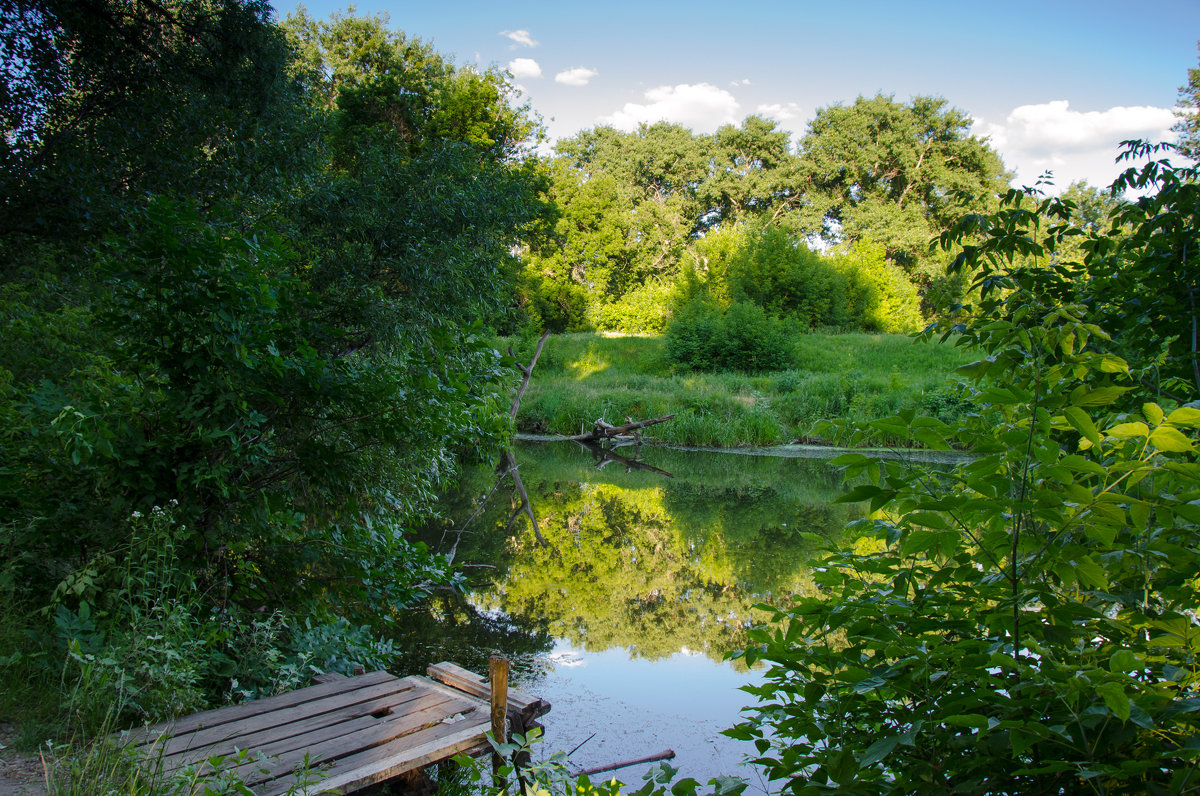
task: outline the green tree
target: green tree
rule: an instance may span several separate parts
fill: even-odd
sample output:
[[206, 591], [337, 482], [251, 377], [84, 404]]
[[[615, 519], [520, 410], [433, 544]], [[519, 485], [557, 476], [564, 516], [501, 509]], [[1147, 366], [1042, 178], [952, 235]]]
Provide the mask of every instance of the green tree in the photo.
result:
[[967, 193], [986, 206], [990, 198], [1005, 190], [1006, 176], [1000, 159], [985, 141], [970, 135], [971, 119], [962, 111], [949, 107], [943, 98], [917, 97], [907, 104], [898, 103], [890, 96], [878, 95], [871, 98], [859, 97], [853, 105], [834, 105], [819, 110], [800, 144], [800, 173], [806, 202], [798, 211], [797, 221], [806, 232], [818, 234], [831, 242], [864, 240], [884, 246], [889, 260], [900, 266], [925, 293], [939, 276], [935, 262], [927, 256], [928, 242], [967, 212], [955, 197]]
[[1179, 95], [1176, 112], [1178, 120], [1172, 129], [1179, 134], [1178, 144], [1180, 152], [1192, 160], [1200, 160], [1200, 68], [1189, 68], [1187, 78], [1187, 83], [1179, 88]]
[[721, 225], [754, 220], [776, 220], [796, 206], [803, 198], [798, 185], [797, 160], [790, 150], [789, 133], [778, 129], [775, 122], [756, 116], [748, 116], [739, 127], [724, 125], [714, 134], [712, 172], [702, 187], [705, 208], [701, 221], [705, 230]]
[[512, 294], [520, 235], [541, 212], [539, 172], [523, 151], [534, 122], [508, 105], [502, 76], [457, 69], [427, 48], [369, 19], [297, 24], [304, 31], [328, 31], [327, 46], [289, 31], [307, 60], [295, 59], [285, 32], [269, 23], [269, 6], [257, 3], [45, 3], [19, 3], [4, 45], [37, 54], [39, 68], [6, 73], [3, 113], [21, 132], [4, 140], [5, 226], [0, 231], [0, 416], [0, 501], [7, 582], [21, 584], [23, 598], [40, 607], [55, 599], [57, 585], [117, 561], [132, 532], [131, 514], [177, 501], [189, 533], [178, 545], [181, 565], [197, 574], [210, 601], [389, 617], [441, 578], [440, 567], [404, 530], [431, 505], [436, 484], [454, 470], [458, 450], [483, 447], [508, 427], [497, 398], [508, 376], [478, 323]]
[[700, 237], [743, 222], [776, 220], [801, 200], [795, 186], [795, 158], [789, 151], [788, 136], [769, 121], [751, 115], [738, 127], [726, 124], [712, 136], [700, 136], [676, 124], [643, 125], [629, 134], [602, 126], [558, 143], [552, 168], [553, 192], [563, 214], [553, 238], [531, 252], [530, 266], [542, 274], [583, 284], [591, 293], [591, 317], [597, 326], [633, 330], [660, 329], [666, 318], [650, 309], [664, 306], [689, 251]]

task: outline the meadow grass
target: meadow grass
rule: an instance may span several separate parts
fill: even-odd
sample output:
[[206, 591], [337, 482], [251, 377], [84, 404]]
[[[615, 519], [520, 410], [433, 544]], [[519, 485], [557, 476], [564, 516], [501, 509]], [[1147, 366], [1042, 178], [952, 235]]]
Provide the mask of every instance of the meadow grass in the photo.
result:
[[[892, 415], [906, 407], [950, 421], [965, 408], [953, 395], [951, 370], [978, 357], [949, 343], [917, 342], [908, 336], [859, 333], [810, 333], [796, 340], [794, 369], [764, 374], [686, 372], [674, 369], [667, 360], [664, 338], [656, 336], [610, 336], [582, 333], [553, 336], [548, 340], [523, 401], [517, 423], [519, 431], [568, 435], [588, 429], [598, 417], [617, 425], [629, 418], [640, 420], [675, 413], [675, 419], [647, 430], [654, 440], [675, 444], [722, 447], [778, 444], [814, 438], [814, 425], [821, 420], [841, 420], [861, 423]], [[531, 347], [527, 342], [517, 353], [527, 363]], [[896, 441], [877, 437], [871, 442], [886, 443]]]

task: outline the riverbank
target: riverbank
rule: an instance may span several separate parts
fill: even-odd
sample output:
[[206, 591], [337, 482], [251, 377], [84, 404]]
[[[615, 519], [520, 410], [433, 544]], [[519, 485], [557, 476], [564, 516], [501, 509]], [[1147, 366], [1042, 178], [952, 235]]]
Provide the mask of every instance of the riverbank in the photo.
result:
[[[671, 421], [654, 427], [649, 434], [655, 441], [676, 445], [723, 448], [833, 442], [816, 424], [829, 419], [863, 423], [909, 409], [951, 422], [966, 410], [950, 382], [953, 369], [978, 357], [949, 343], [917, 342], [905, 335], [813, 333], [796, 340], [797, 368], [768, 374], [679, 372], [668, 363], [662, 336], [611, 336], [589, 333], [552, 336], [545, 344], [516, 421], [522, 433], [572, 435], [602, 416], [611, 423], [676, 414]], [[909, 441], [879, 435], [866, 444], [899, 445]], [[527, 363], [533, 343], [517, 354]]]

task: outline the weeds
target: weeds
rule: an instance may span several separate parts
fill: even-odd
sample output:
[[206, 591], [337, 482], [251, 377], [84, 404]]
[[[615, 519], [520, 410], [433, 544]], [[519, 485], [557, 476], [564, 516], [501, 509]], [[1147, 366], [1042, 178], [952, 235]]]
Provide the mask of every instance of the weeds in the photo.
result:
[[[666, 443], [723, 447], [778, 444], [813, 436], [816, 423], [833, 419], [863, 422], [889, 416], [904, 408], [922, 408], [949, 423], [970, 408], [944, 388], [947, 374], [970, 358], [949, 344], [917, 343], [902, 335], [813, 333], [794, 339], [796, 367], [771, 374], [675, 372], [666, 361], [663, 337], [609, 337], [592, 334], [555, 335], [547, 344], [521, 408], [518, 428], [533, 433], [575, 434], [601, 416], [611, 422], [676, 414], [672, 421], [653, 428], [649, 436]], [[894, 441], [881, 435], [870, 443], [883, 444]]]

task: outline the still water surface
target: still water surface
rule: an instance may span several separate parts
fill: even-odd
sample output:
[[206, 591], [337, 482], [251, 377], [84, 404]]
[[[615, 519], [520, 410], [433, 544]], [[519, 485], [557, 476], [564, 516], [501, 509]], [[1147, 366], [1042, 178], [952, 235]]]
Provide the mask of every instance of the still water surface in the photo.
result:
[[[674, 749], [681, 774], [701, 780], [732, 772], [757, 782], [757, 773], [741, 763], [754, 748], [719, 734], [737, 721], [739, 709], [753, 700], [738, 687], [760, 681], [761, 674], [725, 660], [727, 653], [743, 646], [755, 603], [785, 601], [789, 595], [814, 593], [809, 564], [821, 546], [837, 540], [860, 509], [830, 503], [840, 492], [837, 470], [822, 460], [750, 456], [649, 447], [618, 449], [636, 462], [614, 461], [572, 443], [519, 443], [515, 458], [545, 545], [539, 543], [511, 477], [495, 489], [495, 473], [481, 469], [449, 502], [452, 529], [427, 529], [426, 543], [453, 556], [470, 576], [468, 598], [441, 595], [435, 602], [427, 626], [413, 630], [411, 668], [444, 658], [484, 672], [488, 655], [500, 652], [512, 660], [514, 684], [551, 701], [544, 751], [574, 749], [570, 761], [579, 770]], [[640, 783], [645, 765], [616, 773], [625, 783]]]

